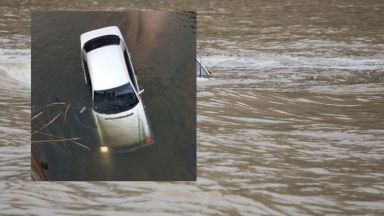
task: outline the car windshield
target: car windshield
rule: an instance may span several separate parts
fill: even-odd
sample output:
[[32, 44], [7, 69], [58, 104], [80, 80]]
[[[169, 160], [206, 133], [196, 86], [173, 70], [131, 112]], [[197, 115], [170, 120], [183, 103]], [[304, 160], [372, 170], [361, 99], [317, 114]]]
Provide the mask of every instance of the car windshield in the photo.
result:
[[119, 87], [111, 89], [98, 91], [94, 91], [94, 110], [99, 113], [106, 114], [114, 114], [118, 113], [123, 112], [132, 108], [138, 104], [138, 100], [136, 95], [130, 83], [128, 83]]

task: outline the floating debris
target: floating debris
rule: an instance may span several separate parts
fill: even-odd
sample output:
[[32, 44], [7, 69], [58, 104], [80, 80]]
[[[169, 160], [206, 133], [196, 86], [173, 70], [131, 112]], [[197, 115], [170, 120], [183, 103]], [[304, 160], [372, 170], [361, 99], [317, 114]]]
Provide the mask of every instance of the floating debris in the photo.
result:
[[81, 114], [85, 111], [86, 107], [84, 105], [80, 111]]

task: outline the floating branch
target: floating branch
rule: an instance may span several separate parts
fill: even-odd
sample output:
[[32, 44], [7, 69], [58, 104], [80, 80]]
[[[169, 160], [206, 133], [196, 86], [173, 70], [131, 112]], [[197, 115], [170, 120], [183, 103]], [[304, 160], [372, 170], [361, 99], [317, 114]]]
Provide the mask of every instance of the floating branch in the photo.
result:
[[91, 150], [90, 148], [76, 141], [76, 140], [80, 140], [82, 138], [68, 138], [64, 139], [54, 139], [46, 140], [42, 140], [30, 141], [33, 143], [38, 143], [55, 142], [65, 142], [69, 141], [80, 146], [89, 150]]
[[[42, 134], [51, 137], [51, 139], [39, 140], [33, 140], [30, 142], [35, 143], [40, 143], [59, 142], [71, 142], [82, 147], [87, 149], [88, 150], [92, 150], [89, 147], [77, 141], [82, 139], [78, 137], [74, 138], [67, 138], [61, 137], [47, 133], [41, 132], [43, 130], [49, 126], [53, 123], [62, 115], [63, 115], [63, 123], [65, 123], [71, 104], [70, 104], [63, 102], [55, 102], [43, 106], [36, 109], [32, 111], [32, 113], [36, 113], [38, 111], [48, 107], [53, 107], [59, 105], [66, 105], [66, 107], [63, 113], [60, 113], [55, 116], [47, 123], [40, 128], [34, 131], [32, 131], [31, 135]], [[31, 118], [32, 120], [36, 119], [41, 116], [47, 112], [49, 111], [45, 110], [44, 110], [35, 115]]]
[[57, 139], [45, 140], [41, 140], [31, 141], [37, 143], [52, 142], [61, 142], [72, 141], [82, 139], [80, 138], [66, 138], [61, 139]]
[[55, 103], [51, 103], [38, 108], [32, 111], [32, 112], [36, 112], [44, 108], [58, 105], [66, 105], [66, 103], [64, 102], [53, 102]]
[[72, 104], [68, 104], [66, 109], [64, 113], [64, 115], [63, 124], [65, 122], [67, 115], [67, 113], [71, 105]]
[[33, 135], [38, 132], [42, 130], [47, 127], [57, 119], [61, 114], [57, 114], [50, 122], [44, 125], [44, 126], [37, 130], [33, 132], [32, 131], [32, 135]]
[[39, 140], [33, 141], [31, 142], [36, 143], [53, 142], [64, 142], [68, 141], [78, 145], [85, 148], [89, 150], [92, 150], [89, 147], [76, 141], [82, 139], [78, 137], [74, 138], [65, 138], [50, 134], [41, 132], [35, 132], [37, 133], [46, 135], [51, 137], [58, 138], [60, 139]]
[[37, 115], [33, 116], [31, 120], [33, 120], [38, 117], [42, 114], [44, 113], [42, 112], [38, 113]]

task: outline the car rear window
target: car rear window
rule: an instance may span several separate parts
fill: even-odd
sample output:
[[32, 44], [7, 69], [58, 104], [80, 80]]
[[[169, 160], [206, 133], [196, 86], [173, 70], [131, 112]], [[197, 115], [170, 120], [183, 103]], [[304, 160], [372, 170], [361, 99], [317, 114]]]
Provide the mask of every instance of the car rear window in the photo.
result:
[[104, 35], [90, 40], [85, 43], [84, 46], [84, 50], [87, 52], [104, 46], [111, 45], [119, 45], [120, 43], [120, 38], [116, 35]]

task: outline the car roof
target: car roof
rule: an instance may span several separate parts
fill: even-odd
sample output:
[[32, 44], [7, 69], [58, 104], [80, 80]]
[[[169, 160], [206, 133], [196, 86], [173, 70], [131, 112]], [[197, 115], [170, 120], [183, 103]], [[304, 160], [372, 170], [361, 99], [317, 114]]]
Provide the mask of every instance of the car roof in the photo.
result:
[[108, 45], [93, 50], [87, 53], [87, 60], [90, 74], [92, 82], [92, 86], [94, 91], [103, 90], [114, 88], [125, 84], [131, 81], [130, 80], [127, 70], [122, 50], [120, 45]]

